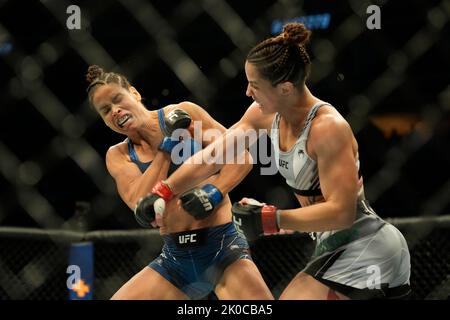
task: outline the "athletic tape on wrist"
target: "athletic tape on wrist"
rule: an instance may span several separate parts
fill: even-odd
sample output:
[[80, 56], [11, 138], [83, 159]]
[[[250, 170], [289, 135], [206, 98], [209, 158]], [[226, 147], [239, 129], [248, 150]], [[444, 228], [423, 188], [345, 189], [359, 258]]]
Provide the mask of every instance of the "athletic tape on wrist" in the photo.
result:
[[280, 216], [281, 210], [278, 209], [276, 212], [276, 219], [277, 227], [280, 228]]

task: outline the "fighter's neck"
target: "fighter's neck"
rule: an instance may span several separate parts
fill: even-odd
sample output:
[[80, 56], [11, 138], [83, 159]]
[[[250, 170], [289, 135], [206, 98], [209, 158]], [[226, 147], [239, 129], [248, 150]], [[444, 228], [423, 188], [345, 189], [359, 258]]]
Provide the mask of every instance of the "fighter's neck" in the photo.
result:
[[321, 100], [312, 95], [308, 88], [305, 86], [303, 91], [299, 92], [296, 96], [293, 97], [292, 101], [288, 101], [288, 102], [279, 112], [284, 122], [286, 123], [287, 127], [291, 127], [295, 128], [301, 126], [305, 122], [306, 118], [314, 104], [315, 104]]
[[139, 126], [138, 129], [128, 136], [131, 141], [136, 145], [140, 146], [145, 149], [149, 148], [156, 150], [162, 138], [162, 134], [159, 125], [158, 120], [158, 116], [156, 111], [149, 111], [147, 110], [142, 122]]

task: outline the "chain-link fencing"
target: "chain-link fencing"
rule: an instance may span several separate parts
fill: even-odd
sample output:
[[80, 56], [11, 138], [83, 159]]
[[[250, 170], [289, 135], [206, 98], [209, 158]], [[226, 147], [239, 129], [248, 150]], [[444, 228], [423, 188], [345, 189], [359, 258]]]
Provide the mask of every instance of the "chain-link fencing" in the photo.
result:
[[[48, 231], [23, 229], [1, 228], [0, 233], [0, 299], [68, 300], [67, 280], [69, 276], [67, 269], [69, 264], [68, 253], [71, 243], [92, 242], [94, 246], [94, 272], [93, 299], [108, 299], [127, 281], [161, 253], [162, 239], [156, 230], [108, 231], [101, 231], [84, 233], [78, 232]], [[411, 253], [411, 281], [412, 293], [408, 299], [450, 299], [450, 243], [449, 239], [450, 217], [444, 216], [437, 218], [401, 218], [390, 221], [405, 234]], [[313, 242], [308, 234], [296, 233], [263, 237], [251, 245], [252, 256], [274, 296], [278, 297], [289, 282], [306, 264], [313, 251]]]

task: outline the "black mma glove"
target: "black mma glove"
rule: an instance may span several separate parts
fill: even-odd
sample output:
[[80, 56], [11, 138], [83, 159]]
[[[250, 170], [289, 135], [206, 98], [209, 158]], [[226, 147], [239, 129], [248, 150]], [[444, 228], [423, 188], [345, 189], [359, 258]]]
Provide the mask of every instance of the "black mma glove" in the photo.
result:
[[165, 136], [159, 146], [158, 149], [163, 151], [169, 154], [172, 154], [172, 150], [181, 142], [182, 138], [180, 137], [172, 137], [174, 131], [178, 129], [185, 129], [189, 128], [191, 122], [191, 118], [187, 112], [181, 109], [174, 109], [165, 116], [164, 121], [165, 125], [162, 129]]
[[267, 205], [252, 199], [247, 198], [243, 203], [234, 202], [232, 209], [233, 221], [238, 232], [239, 232], [245, 236], [249, 242], [257, 239], [264, 234], [271, 234], [279, 232], [279, 227], [277, 221], [277, 208], [272, 205]]
[[188, 191], [182, 194], [179, 199], [180, 199], [182, 203], [182, 207], [191, 215], [196, 219], [199, 220], [203, 219], [209, 216], [213, 211], [216, 206], [221, 202], [223, 198], [222, 194], [218, 188], [211, 184], [207, 184], [200, 188], [195, 188]]
[[181, 109], [174, 109], [166, 115], [164, 119], [165, 127], [165, 132], [164, 132], [167, 137], [171, 137], [174, 131], [178, 129], [188, 129], [190, 125], [192, 120], [189, 114], [185, 111]]
[[169, 200], [173, 197], [173, 193], [171, 189], [167, 184], [162, 181], [160, 181], [152, 188], [152, 192], [139, 200], [135, 208], [134, 212], [135, 218], [140, 225], [145, 228], [152, 227], [157, 228], [155, 227], [161, 226], [162, 221], [162, 217], [164, 213], [165, 207], [165, 201]]

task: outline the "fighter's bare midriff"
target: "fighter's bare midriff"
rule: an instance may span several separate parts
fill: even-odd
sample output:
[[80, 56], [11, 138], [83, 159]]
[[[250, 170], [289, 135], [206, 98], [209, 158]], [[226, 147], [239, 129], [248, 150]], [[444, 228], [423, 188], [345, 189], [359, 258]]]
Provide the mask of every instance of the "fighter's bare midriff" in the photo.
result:
[[[231, 222], [231, 203], [228, 195], [225, 195], [223, 201], [215, 208], [213, 213], [205, 219], [197, 220], [182, 208], [178, 199], [178, 196], [166, 203], [166, 209], [163, 218], [163, 225], [160, 229], [160, 234], [165, 234], [185, 231], [215, 226]], [[198, 186], [200, 187], [208, 183], [214, 184], [218, 176], [214, 175], [203, 182]]]

